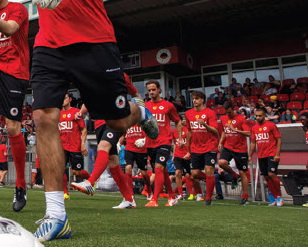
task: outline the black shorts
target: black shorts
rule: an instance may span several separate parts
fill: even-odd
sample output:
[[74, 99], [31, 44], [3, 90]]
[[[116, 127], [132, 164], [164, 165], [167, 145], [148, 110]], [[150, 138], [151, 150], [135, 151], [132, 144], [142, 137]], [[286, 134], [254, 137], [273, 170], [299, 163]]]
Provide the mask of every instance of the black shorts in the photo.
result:
[[119, 132], [112, 129], [107, 125], [105, 123], [103, 126], [102, 124], [99, 128], [95, 129], [95, 131], [98, 145], [101, 140], [104, 140], [108, 142], [112, 145], [111, 149], [109, 152], [110, 155], [117, 155], [118, 153], [117, 148], [117, 144], [120, 138], [124, 133], [125, 132]]
[[139, 153], [126, 150], [125, 151], [125, 159], [126, 165], [131, 165], [133, 166], [135, 161], [136, 161], [137, 167], [141, 170], [146, 171], [147, 169], [147, 162], [148, 154], [146, 153]]
[[118, 48], [115, 43], [79, 43], [59, 48], [36, 47], [33, 53], [31, 82], [33, 91], [33, 109], [52, 108], [57, 108], [61, 109], [65, 94], [69, 88], [69, 84], [73, 83], [79, 90], [83, 101], [89, 112], [92, 119], [120, 119], [130, 115], [130, 109], [127, 97], [127, 90], [124, 77], [121, 58]]
[[261, 175], [266, 176], [268, 176], [268, 172], [271, 172], [277, 174], [278, 172], [278, 167], [279, 163], [278, 162], [274, 162], [274, 156], [268, 156], [270, 157], [260, 158], [258, 159], [260, 168]]
[[5, 171], [9, 170], [8, 169], [8, 162], [0, 162], [0, 170]]
[[195, 169], [203, 170], [205, 166], [210, 166], [214, 167], [217, 162], [217, 153], [215, 152], [208, 152], [203, 154], [197, 153], [191, 153], [191, 168], [192, 170]]
[[171, 150], [173, 148], [169, 145], [162, 145], [155, 148], [147, 148], [148, 154], [150, 158], [151, 165], [154, 172], [155, 164], [157, 163], [163, 165], [165, 168], [169, 159]]
[[191, 160], [186, 160], [178, 157], [174, 157], [174, 165], [177, 171], [178, 170], [182, 170], [184, 174], [191, 174], [190, 170]]
[[248, 169], [248, 153], [242, 153], [231, 151], [230, 149], [224, 148], [223, 149], [221, 153], [220, 158], [220, 159], [227, 160], [228, 162], [234, 159], [236, 164], [237, 169], [243, 171], [247, 171]]
[[79, 171], [84, 169], [84, 158], [81, 152], [72, 152], [65, 150], [64, 151], [66, 159], [66, 164], [68, 163], [70, 164], [72, 169], [74, 170], [78, 170]]
[[22, 110], [25, 97], [26, 89], [28, 82], [27, 80], [19, 79], [15, 77], [0, 71], [0, 115], [1, 115], [11, 120], [17, 121], [21, 122], [22, 118]]

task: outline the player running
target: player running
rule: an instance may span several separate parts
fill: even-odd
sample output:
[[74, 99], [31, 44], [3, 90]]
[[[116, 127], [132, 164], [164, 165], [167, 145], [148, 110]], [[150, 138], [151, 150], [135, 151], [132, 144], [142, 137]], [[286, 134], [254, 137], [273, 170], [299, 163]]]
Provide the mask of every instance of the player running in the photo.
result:
[[246, 137], [249, 137], [251, 135], [249, 126], [246, 124], [246, 120], [243, 115], [235, 113], [233, 103], [228, 101], [226, 101], [223, 106], [225, 110], [226, 115], [220, 117], [220, 119], [223, 127], [223, 131], [219, 143], [218, 148], [221, 153], [220, 158], [218, 162], [219, 166], [230, 174], [236, 183], [239, 177], [229, 165], [229, 162], [233, 159], [235, 160], [236, 166], [239, 171], [241, 179], [242, 187], [242, 200], [240, 205], [245, 205], [248, 201], [248, 180], [246, 174], [248, 167], [248, 155], [247, 142]]
[[257, 143], [257, 148], [258, 158], [261, 174], [264, 176], [270, 191], [274, 195], [275, 201], [269, 205], [271, 206], [283, 206], [283, 200], [281, 197], [280, 179], [277, 176], [278, 167], [280, 159], [281, 141], [281, 135], [276, 125], [273, 123], [265, 120], [266, 114], [266, 110], [263, 108], [258, 108], [255, 113], [257, 124], [252, 127], [251, 134], [251, 139], [249, 155], [249, 161], [251, 161]]

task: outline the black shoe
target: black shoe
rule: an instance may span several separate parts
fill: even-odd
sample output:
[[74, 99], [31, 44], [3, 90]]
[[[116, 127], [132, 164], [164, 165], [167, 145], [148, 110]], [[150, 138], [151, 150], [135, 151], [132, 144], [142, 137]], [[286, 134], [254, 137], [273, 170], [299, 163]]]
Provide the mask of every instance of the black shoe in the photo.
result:
[[231, 187], [232, 189], [236, 189], [238, 186], [239, 178], [233, 178], [232, 181]]
[[224, 199], [223, 195], [219, 194], [217, 194], [215, 198], [215, 199], [219, 200], [223, 200]]
[[247, 205], [248, 203], [248, 199], [242, 199], [239, 205]]
[[212, 200], [205, 199], [207, 200], [205, 200], [206, 206], [210, 206], [212, 201]]
[[20, 187], [20, 188], [15, 187], [14, 197], [13, 202], [13, 210], [16, 212], [18, 212], [23, 209], [26, 204], [27, 197], [26, 193], [26, 189]]

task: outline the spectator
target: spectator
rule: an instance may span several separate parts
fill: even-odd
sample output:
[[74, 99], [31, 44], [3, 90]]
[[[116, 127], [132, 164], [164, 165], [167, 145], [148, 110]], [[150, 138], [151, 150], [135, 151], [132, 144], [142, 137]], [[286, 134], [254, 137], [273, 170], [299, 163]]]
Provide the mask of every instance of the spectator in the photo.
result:
[[246, 95], [246, 93], [241, 84], [237, 83], [235, 87], [236, 95], [236, 97], [244, 95]]
[[291, 94], [295, 91], [297, 90], [297, 86], [295, 82], [290, 83], [292, 84], [283, 84], [281, 88], [280, 89], [280, 94], [286, 94], [290, 95]]
[[215, 99], [217, 96], [218, 98], [219, 90], [220, 89], [216, 88], [214, 89], [214, 93], [211, 94], [208, 99]]
[[246, 118], [244, 119], [248, 119], [250, 115], [246, 108], [244, 107], [240, 107], [239, 111], [241, 115], [242, 115]]
[[145, 96], [146, 97], [142, 100], [145, 102], [150, 101], [151, 100], [148, 93], [146, 93]]
[[174, 103], [175, 101], [174, 97], [172, 96], [168, 93], [166, 93], [166, 97], [164, 99], [169, 102]]
[[245, 83], [243, 85], [244, 89], [247, 85], [249, 89], [251, 92], [255, 87], [254, 83], [251, 83], [251, 82], [250, 78], [246, 78], [245, 81]]
[[263, 99], [261, 98], [259, 98], [256, 105], [256, 108], [260, 108], [265, 107], [265, 104]]
[[293, 115], [292, 111], [289, 109], [285, 109], [287, 110], [283, 113], [282, 114], [281, 121], [287, 121], [293, 123], [297, 122], [295, 121], [297, 120], [295, 115]]
[[263, 87], [263, 83], [258, 81], [257, 77], [256, 79], [255, 77], [253, 80], [255, 87], [256, 88]]
[[228, 99], [230, 99], [233, 95], [235, 98], [236, 94], [235, 90], [234, 90], [230, 87], [225, 88], [227, 89], [227, 91], [225, 95], [225, 98]]
[[293, 92], [299, 92], [306, 93], [307, 91], [307, 84], [305, 83], [300, 83], [296, 85], [295, 83], [296, 86], [293, 90]]
[[276, 88], [279, 89], [281, 86], [281, 82], [280, 81], [275, 79], [272, 75], [269, 75], [268, 77], [269, 81], [269, 85], [270, 84]]
[[267, 107], [266, 105], [266, 111], [267, 111], [265, 120], [267, 120], [276, 124], [279, 122], [279, 115], [278, 113], [273, 111], [273, 107], [272, 105], [268, 105]]
[[232, 80], [230, 86], [231, 88], [235, 90], [236, 88], [237, 83], [238, 85], [236, 78], [232, 78]]
[[266, 95], [273, 95], [278, 93], [277, 89], [274, 84], [267, 83], [264, 88], [263, 94]]
[[222, 106], [223, 105], [226, 100], [227, 102], [227, 99], [225, 98], [223, 93], [221, 92], [219, 92], [218, 97], [215, 98], [215, 105], [220, 106]]
[[279, 112], [283, 111], [283, 109], [280, 103], [278, 102], [277, 97], [276, 95], [272, 95], [271, 97], [270, 95], [270, 101], [273, 107], [273, 111], [281, 113]]

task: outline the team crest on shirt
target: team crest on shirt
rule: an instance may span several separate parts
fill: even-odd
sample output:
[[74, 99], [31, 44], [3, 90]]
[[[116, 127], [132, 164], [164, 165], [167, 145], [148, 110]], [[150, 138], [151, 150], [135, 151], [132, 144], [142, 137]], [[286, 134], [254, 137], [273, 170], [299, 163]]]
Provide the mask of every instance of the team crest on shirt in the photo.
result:
[[113, 133], [109, 132], [108, 131], [107, 136], [109, 139], [113, 138]]
[[163, 106], [159, 106], [159, 109], [162, 110], [165, 108]]
[[259, 128], [259, 131], [262, 131], [262, 128]]
[[153, 110], [156, 110], [158, 108], [155, 106], [154, 105]]
[[63, 114], [62, 117], [65, 118], [66, 118], [66, 114]]
[[271, 168], [271, 171], [275, 171], [275, 168]]
[[195, 118], [198, 119], [199, 119], [200, 116], [199, 115], [195, 115]]
[[4, 20], [6, 16], [6, 15], [5, 11], [3, 14], [2, 12], [1, 19]]
[[126, 100], [124, 96], [121, 95], [117, 97], [115, 102], [118, 109], [119, 108], [121, 109], [124, 108], [126, 104]]
[[202, 115], [201, 118], [204, 119], [206, 118], [206, 115]]
[[232, 120], [232, 124], [235, 124], [236, 122], [236, 120]]
[[264, 127], [263, 129], [264, 131], [267, 130], [267, 127]]
[[243, 169], [246, 169], [246, 166], [243, 166]]
[[162, 162], [166, 161], [165, 160], [165, 157], [162, 156], [158, 159]]
[[212, 164], [215, 164], [215, 160], [213, 158], [211, 161]]
[[80, 163], [79, 163], [75, 166], [79, 169], [82, 167]]
[[228, 124], [231, 124], [232, 121], [230, 120], [228, 120]]
[[11, 108], [10, 113], [12, 116], [17, 116], [18, 114], [18, 109], [16, 108]]
[[68, 114], [67, 117], [70, 118], [71, 116], [71, 114]]

